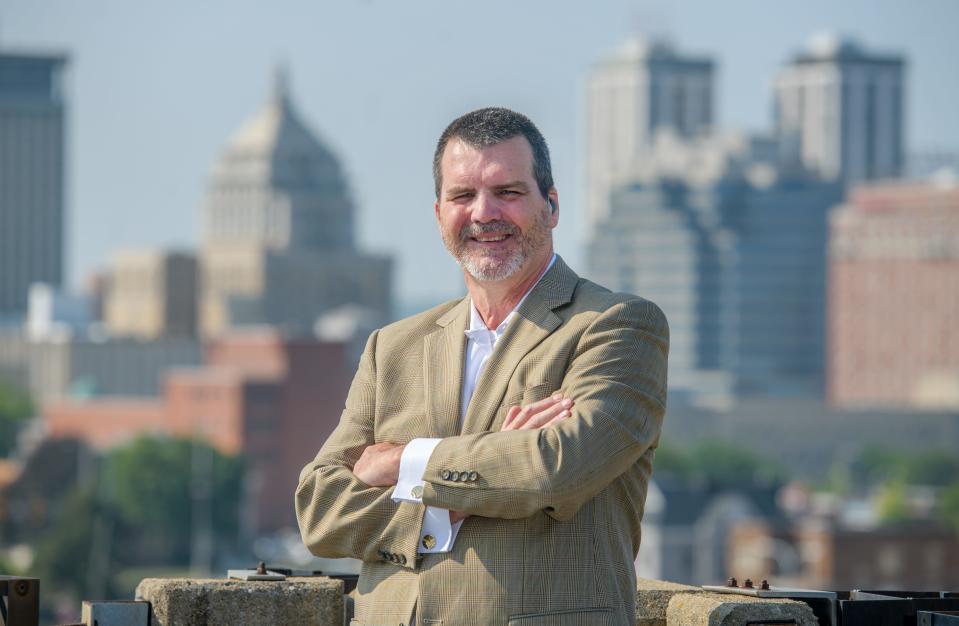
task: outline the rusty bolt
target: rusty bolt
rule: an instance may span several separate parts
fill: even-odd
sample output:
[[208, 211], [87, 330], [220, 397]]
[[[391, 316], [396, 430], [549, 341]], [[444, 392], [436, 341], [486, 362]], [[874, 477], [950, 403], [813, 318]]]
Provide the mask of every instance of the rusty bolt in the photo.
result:
[[727, 581], [726, 586], [729, 587], [734, 587], [732, 588], [738, 587], [738, 583], [736, 578], [734, 577], [730, 577]]
[[764, 578], [761, 582], [760, 588], [763, 590], [769, 590], [770, 587], [768, 581]]
[[259, 563], [256, 571], [257, 575], [266, 575], [266, 569], [264, 561], [260, 561]]
[[16, 592], [20, 595], [23, 596], [27, 595], [28, 589], [28, 584], [24, 581], [18, 581], [15, 587]]
[[752, 589], [754, 588], [752, 579], [746, 578], [743, 584], [743, 588], [748, 589]]

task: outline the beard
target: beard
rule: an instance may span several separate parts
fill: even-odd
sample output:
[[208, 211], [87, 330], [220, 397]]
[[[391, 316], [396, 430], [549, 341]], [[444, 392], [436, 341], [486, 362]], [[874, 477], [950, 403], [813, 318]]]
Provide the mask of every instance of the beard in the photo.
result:
[[[513, 224], [499, 220], [486, 223], [471, 223], [464, 226], [455, 238], [449, 233], [443, 230], [443, 240], [448, 250], [460, 266], [474, 278], [481, 281], [497, 281], [509, 278], [519, 271], [534, 254], [548, 243], [550, 232], [547, 213], [539, 214], [528, 230], [523, 232]], [[485, 250], [470, 247], [471, 238], [491, 233], [509, 234], [508, 245], [498, 250]]]

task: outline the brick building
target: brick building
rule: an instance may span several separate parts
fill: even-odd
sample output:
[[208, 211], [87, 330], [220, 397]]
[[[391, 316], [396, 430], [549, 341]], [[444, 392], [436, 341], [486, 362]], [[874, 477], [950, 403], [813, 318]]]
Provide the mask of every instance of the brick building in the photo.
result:
[[768, 580], [774, 585], [836, 590], [865, 589], [883, 589], [946, 590], [959, 588], [959, 570], [954, 566], [959, 560], [959, 533], [952, 529], [927, 523], [914, 523], [873, 528], [848, 528], [821, 519], [810, 519], [794, 523], [772, 524], [760, 521], [745, 522], [734, 527], [729, 536], [727, 557], [732, 575]]
[[895, 406], [928, 409], [959, 409], [959, 292], [959, 187], [953, 179], [934, 182], [899, 182], [871, 184], [856, 188], [832, 216], [830, 252], [828, 388], [829, 402], [839, 406]]
[[285, 339], [273, 330], [260, 329], [228, 334], [207, 346], [204, 367], [172, 370], [165, 377], [162, 396], [156, 400], [112, 398], [52, 403], [43, 409], [49, 434], [60, 437], [76, 437], [99, 449], [118, 445], [144, 433], [202, 437], [223, 453], [244, 455], [247, 463], [248, 491], [251, 497], [250, 526], [259, 533], [294, 525], [292, 498], [300, 470], [314, 455], [338, 422], [351, 378], [351, 364], [346, 357], [347, 344], [303, 339]]

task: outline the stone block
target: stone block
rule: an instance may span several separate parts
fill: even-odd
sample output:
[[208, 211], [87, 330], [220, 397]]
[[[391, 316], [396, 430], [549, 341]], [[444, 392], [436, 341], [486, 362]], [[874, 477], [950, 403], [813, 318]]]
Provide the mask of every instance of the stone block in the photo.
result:
[[285, 626], [342, 626], [344, 610], [342, 581], [324, 577], [294, 578], [281, 581], [244, 581], [224, 579], [145, 579], [137, 586], [136, 599], [150, 601], [152, 609], [152, 626], [261, 626], [265, 624], [281, 624]]
[[81, 623], [87, 626], [150, 626], [150, 606], [148, 602], [142, 601], [115, 601], [97, 602], [83, 601], [82, 606]]
[[818, 622], [809, 606], [801, 602], [784, 599], [764, 599], [731, 594], [711, 593], [677, 594], [669, 602], [666, 615], [666, 626], [740, 626], [752, 622], [759, 623], [792, 620], [799, 626], [818, 626]]
[[653, 579], [637, 578], [636, 610], [636, 626], [667, 626], [666, 618], [667, 606], [674, 595], [681, 593], [705, 593], [701, 588], [697, 587]]

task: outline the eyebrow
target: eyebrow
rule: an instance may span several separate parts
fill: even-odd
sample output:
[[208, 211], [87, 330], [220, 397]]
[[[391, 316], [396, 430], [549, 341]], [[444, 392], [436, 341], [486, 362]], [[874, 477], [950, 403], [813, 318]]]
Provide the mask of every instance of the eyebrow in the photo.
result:
[[[528, 191], [528, 185], [522, 181], [511, 181], [509, 182], [493, 186], [493, 190], [499, 190], [513, 188], [520, 189], [524, 191]], [[475, 188], [471, 186], [454, 186], [445, 190], [445, 194], [448, 196], [452, 196], [464, 192], [471, 192], [475, 191]]]
[[499, 190], [503, 189], [514, 188], [520, 189], [524, 191], [528, 191], [528, 187], [526, 183], [522, 181], [514, 181], [503, 184], [494, 186], [493, 189]]

